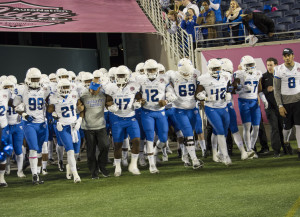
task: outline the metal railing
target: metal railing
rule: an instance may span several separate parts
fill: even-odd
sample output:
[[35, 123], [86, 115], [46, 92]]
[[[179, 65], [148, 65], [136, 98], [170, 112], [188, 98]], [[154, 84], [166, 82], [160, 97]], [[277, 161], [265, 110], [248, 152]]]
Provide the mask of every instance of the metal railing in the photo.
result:
[[194, 56], [193, 38], [191, 34], [189, 34], [179, 26], [177, 26], [177, 31], [173, 34], [166, 30], [171, 27], [171, 22], [168, 18], [166, 13], [162, 11], [158, 0], [139, 0], [140, 5], [148, 16], [156, 29], [158, 34], [162, 36], [162, 41], [165, 46], [165, 48], [170, 55], [175, 61], [177, 63], [181, 59], [185, 57], [191, 60], [193, 64], [195, 63]]

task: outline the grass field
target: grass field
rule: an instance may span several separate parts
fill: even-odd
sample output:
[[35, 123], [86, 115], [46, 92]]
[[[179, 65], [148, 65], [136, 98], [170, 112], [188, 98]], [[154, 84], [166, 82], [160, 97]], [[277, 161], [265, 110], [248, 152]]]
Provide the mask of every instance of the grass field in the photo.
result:
[[[233, 165], [229, 167], [212, 162], [211, 156], [205, 160], [205, 167], [201, 170], [194, 170], [190, 168], [184, 168], [179, 158], [174, 154], [169, 157], [169, 161], [159, 166], [160, 174], [150, 174], [147, 168], [141, 168], [142, 176], [132, 176], [125, 168], [121, 177], [102, 178], [95, 180], [91, 180], [85, 161], [79, 164], [81, 168], [79, 173], [82, 179], [81, 184], [74, 184], [72, 180], [65, 180], [65, 173], [58, 172], [57, 166], [49, 166], [49, 174], [43, 177], [46, 184], [32, 187], [29, 169], [26, 170], [27, 179], [16, 179], [16, 171], [12, 171], [11, 176], [5, 177], [10, 187], [0, 189], [0, 216], [105, 216], [167, 216], [236, 216], [241, 217], [252, 216], [285, 216], [293, 206], [300, 195], [300, 162], [295, 154], [275, 159], [272, 154], [253, 160], [241, 161], [238, 151], [234, 149]], [[295, 207], [295, 215], [288, 216], [300, 216], [300, 211]], [[112, 175], [113, 167], [109, 166]], [[296, 148], [295, 141], [292, 146]]]

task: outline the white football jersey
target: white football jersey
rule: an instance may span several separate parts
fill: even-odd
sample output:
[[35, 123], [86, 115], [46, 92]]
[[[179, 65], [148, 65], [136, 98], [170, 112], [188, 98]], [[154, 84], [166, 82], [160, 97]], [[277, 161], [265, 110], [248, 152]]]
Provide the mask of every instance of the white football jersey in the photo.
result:
[[139, 72], [135, 72], [131, 73], [129, 80], [131, 82], [136, 82], [136, 78], [141, 75]]
[[106, 85], [105, 89], [105, 93], [113, 98], [114, 103], [118, 106], [119, 110], [116, 112], [114, 114], [120, 117], [131, 117], [135, 115], [135, 111], [133, 105], [135, 98], [136, 94], [140, 91], [140, 86], [139, 84], [134, 82], [130, 82], [122, 89], [117, 86], [117, 84], [113, 83]]
[[162, 110], [166, 107], [160, 107], [159, 103], [157, 103], [161, 100], [165, 100], [166, 90], [168, 84], [169, 84], [167, 80], [163, 77], [159, 76], [154, 80], [150, 81], [146, 75], [140, 75], [142, 76], [138, 76], [136, 80], [141, 86], [142, 98], [146, 100], [146, 102], [143, 107], [144, 108], [149, 110], [156, 111]]
[[227, 106], [226, 97], [227, 83], [228, 83], [224, 77], [222, 76], [221, 75], [219, 80], [218, 80], [214, 78], [208, 73], [207, 73], [198, 77], [198, 81], [200, 85], [204, 87], [208, 97], [210, 97], [212, 95], [216, 95], [216, 100], [214, 101], [205, 101], [205, 106], [207, 106], [213, 108], [224, 108]]
[[177, 100], [173, 102], [173, 107], [181, 109], [194, 109], [196, 104], [195, 93], [197, 85], [197, 78], [199, 77], [200, 73], [196, 71], [194, 71], [194, 72], [188, 80], [184, 79], [180, 74], [180, 73], [176, 71], [171, 74], [171, 78], [170, 79], [173, 85], [174, 90], [177, 97]]
[[57, 113], [59, 120], [60, 123], [64, 125], [70, 125], [76, 122], [77, 118], [76, 110], [77, 108], [78, 94], [76, 91], [72, 91], [66, 98], [58, 94], [57, 93], [50, 96], [49, 100], [49, 104], [51, 104], [55, 106], [55, 112]]
[[[7, 116], [8, 124], [11, 125], [15, 125], [21, 123], [22, 118], [21, 117], [15, 110], [14, 108], [10, 107], [9, 106], [7, 112]], [[13, 99], [17, 96], [14, 94], [12, 94], [11, 98]]]
[[[247, 73], [243, 70], [239, 70], [234, 73], [234, 77], [240, 79], [240, 84], [243, 85], [241, 92], [239, 94], [239, 98], [248, 99], [257, 99], [258, 97], [258, 88], [259, 82], [262, 76], [262, 72], [258, 70], [254, 71], [251, 75]], [[245, 86], [248, 85], [253, 86], [253, 90], [252, 91], [248, 91], [244, 86]]]
[[294, 95], [300, 93], [300, 63], [296, 62], [292, 70], [291, 71], [283, 64], [282, 64], [275, 68], [275, 70], [274, 77], [279, 78], [281, 81], [281, 94], [284, 95]]
[[3, 128], [7, 126], [8, 122], [7, 118], [8, 102], [11, 97], [11, 92], [9, 90], [5, 89], [1, 89], [0, 92], [0, 127]]
[[50, 82], [48, 86], [50, 93], [56, 93], [57, 91], [57, 83], [55, 82]]
[[26, 86], [25, 86], [24, 90], [22, 94], [15, 97], [13, 102], [14, 106], [16, 106], [22, 102], [25, 104], [25, 112], [29, 115], [34, 117], [33, 123], [44, 123], [46, 120], [45, 113], [46, 109], [46, 105], [45, 100], [46, 98], [49, 94], [50, 93], [42, 88], [36, 89], [32, 89]]

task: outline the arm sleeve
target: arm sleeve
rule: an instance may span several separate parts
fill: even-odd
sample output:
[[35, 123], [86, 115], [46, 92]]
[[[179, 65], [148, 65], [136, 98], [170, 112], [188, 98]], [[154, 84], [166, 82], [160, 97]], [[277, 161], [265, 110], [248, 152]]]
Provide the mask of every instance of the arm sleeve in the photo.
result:
[[184, 20], [182, 20], [181, 24], [181, 28], [185, 30], [186, 28], [186, 21]]
[[281, 105], [282, 105], [281, 92], [281, 80], [279, 78], [275, 78], [275, 76], [273, 82], [274, 91], [274, 95], [276, 102], [278, 106]]
[[214, 9], [214, 10], [218, 10], [220, 7], [220, 1], [219, 0], [215, 2], [217, 3], [212, 3], [214, 2], [210, 1], [210, 7]]

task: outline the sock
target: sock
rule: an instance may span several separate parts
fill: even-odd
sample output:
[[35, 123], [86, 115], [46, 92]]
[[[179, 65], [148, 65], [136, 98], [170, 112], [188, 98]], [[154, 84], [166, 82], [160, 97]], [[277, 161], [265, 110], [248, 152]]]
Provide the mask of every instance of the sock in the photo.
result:
[[76, 163], [78, 159], [80, 154], [79, 153], [75, 154], [77, 153], [74, 154], [75, 157]]
[[131, 164], [135, 165], [137, 168], [137, 162], [139, 155], [140, 154], [133, 154], [132, 152], [131, 157]]
[[6, 183], [4, 176], [5, 172], [5, 170], [0, 170], [0, 183]]
[[58, 162], [62, 160], [63, 160], [64, 148], [63, 146], [57, 146], [57, 150], [58, 154], [57, 152], [58, 160]]
[[206, 145], [205, 140], [201, 140], [199, 141], [202, 152], [204, 152], [206, 149]]
[[254, 126], [253, 124], [253, 128], [251, 134], [251, 147], [253, 150], [256, 143], [258, 137], [259, 129], [259, 125]]
[[21, 172], [23, 169], [23, 153], [19, 155], [16, 155], [17, 166], [18, 168], [18, 172]]
[[53, 141], [48, 141], [48, 155], [49, 159], [52, 159], [53, 157]]
[[6, 160], [6, 169], [4, 169], [8, 172], [10, 172], [10, 156], [8, 156]]
[[186, 146], [184, 144], [180, 144], [180, 147], [182, 151], [182, 155], [187, 155], [188, 153]]
[[155, 155], [148, 155], [148, 159], [150, 167], [151, 165], [155, 165], [154, 156]]
[[127, 151], [123, 150], [122, 151], [122, 159], [124, 159], [124, 160], [128, 158], [128, 151], [126, 150]]
[[29, 153], [29, 160], [32, 173], [32, 175], [37, 174], [37, 163], [38, 165], [37, 151], [33, 150], [30, 150]]
[[187, 143], [186, 148], [192, 160], [196, 158], [197, 158], [195, 150], [195, 146], [194, 144], [193, 137], [187, 137], [187, 141], [188, 139]]
[[248, 123], [244, 123], [243, 126], [243, 133], [244, 141], [246, 145], [247, 151], [250, 151], [251, 149], [251, 140], [250, 135], [251, 123], [247, 122]]
[[165, 147], [163, 148], [162, 149], [162, 154], [165, 156], [167, 156], [167, 148]]
[[295, 125], [296, 133], [296, 137], [298, 148], [299, 150], [300, 148], [300, 125]]
[[39, 175], [41, 171], [41, 166], [37, 166], [37, 174]]
[[217, 153], [218, 146], [218, 142], [217, 135], [213, 134], [212, 134], [211, 138], [211, 142], [212, 148], [213, 153]]
[[228, 157], [228, 152], [227, 148], [226, 139], [224, 135], [217, 135], [218, 140], [219, 148], [224, 157]]
[[47, 161], [42, 161], [42, 169], [45, 170], [47, 169]]
[[291, 136], [292, 129], [288, 130], [284, 130], [283, 128], [283, 133], [284, 143], [285, 143], [289, 142], [290, 134]]
[[73, 173], [75, 171], [77, 171], [76, 164], [75, 156], [74, 154], [74, 150], [69, 150], [67, 153], [67, 159], [70, 169], [72, 172]]
[[23, 160], [25, 160], [26, 150], [27, 149], [23, 146], [22, 145], [23, 158]]
[[231, 135], [233, 136], [235, 143], [236, 143], [238, 147], [241, 152], [244, 150], [245, 151], [242, 138], [241, 137], [239, 133], [240, 132], [237, 132]]
[[121, 170], [121, 159], [114, 159], [115, 169], [117, 170]]

